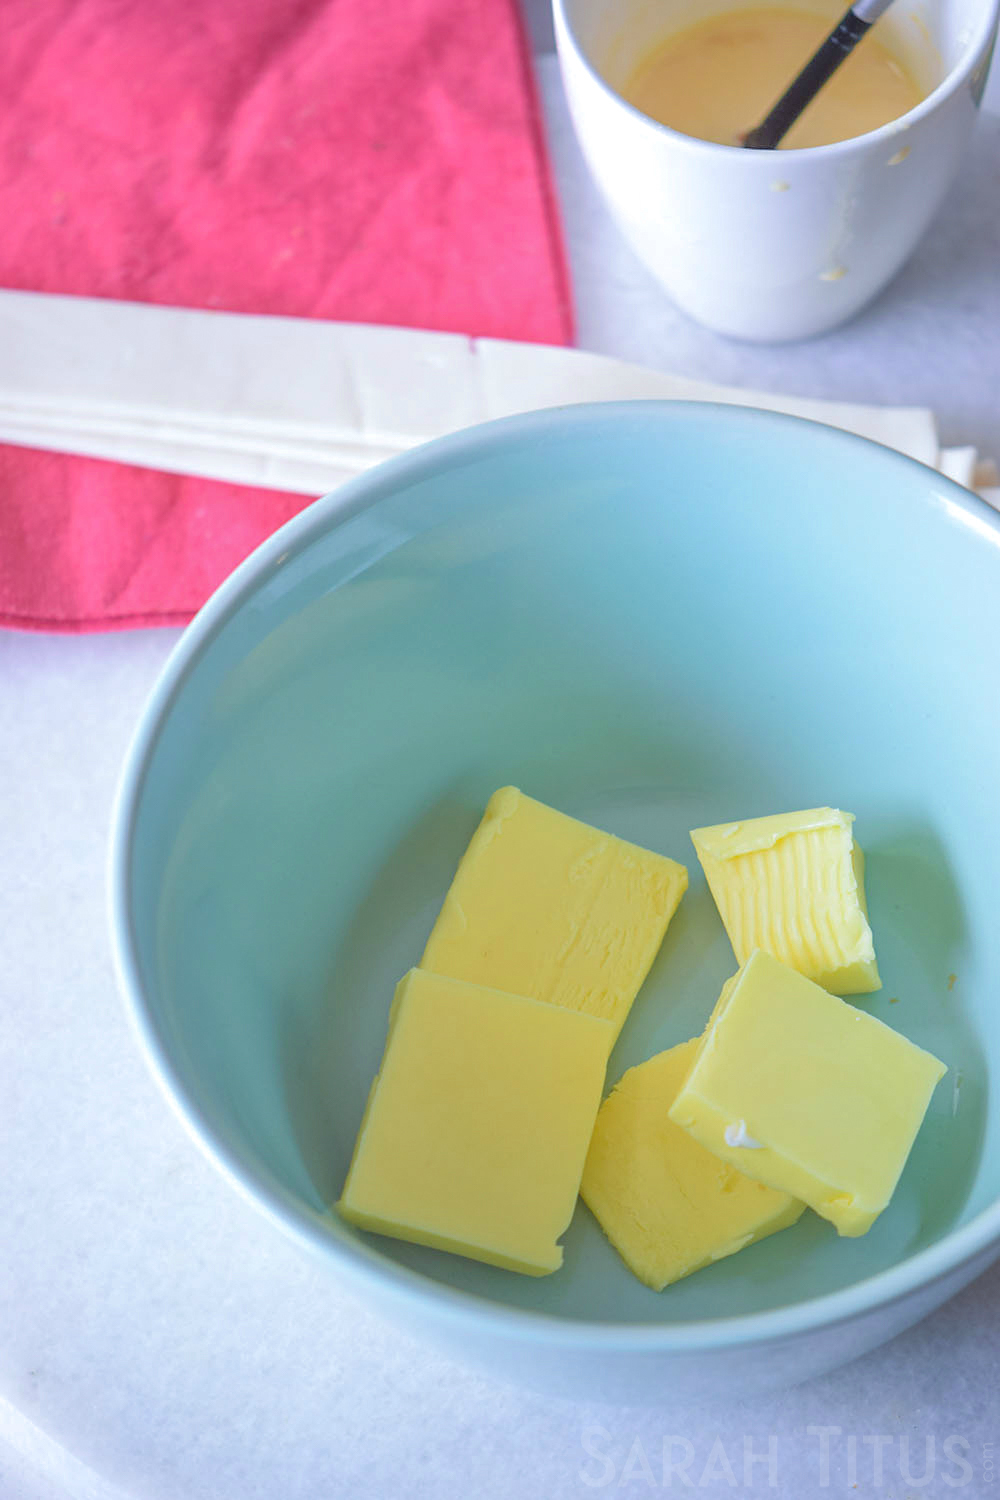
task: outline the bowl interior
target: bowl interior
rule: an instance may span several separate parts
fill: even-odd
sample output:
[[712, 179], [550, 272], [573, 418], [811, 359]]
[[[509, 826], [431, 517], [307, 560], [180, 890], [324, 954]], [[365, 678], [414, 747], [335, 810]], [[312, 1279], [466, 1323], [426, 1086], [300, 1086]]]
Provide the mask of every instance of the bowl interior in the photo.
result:
[[[884, 449], [805, 422], [730, 408], [639, 403], [532, 415], [442, 441], [368, 476], [349, 493], [350, 513], [323, 501], [269, 543], [225, 588], [184, 639], [140, 735], [124, 895], [144, 1023], [162, 1067], [208, 1145], [292, 1222], [322, 1224], [332, 1249], [353, 1242], [442, 1284], [567, 1318], [679, 1323], [781, 1307], [853, 1284], [933, 1243], [1000, 1195], [997, 1107], [988, 1058], [1000, 1055], [1000, 926], [995, 917], [997, 701], [993, 645], [1000, 637], [1000, 531], [948, 481]], [[379, 1062], [393, 985], [418, 955], [488, 794], [508, 781], [568, 812], [687, 863], [692, 883], [610, 1061], [609, 1087], [629, 1065], [700, 1031], [735, 961], [687, 838], [696, 825], [827, 803], [856, 813], [884, 989], [859, 1003], [949, 1064], [892, 1204], [865, 1238], [844, 1241], [810, 1212], [795, 1227], [656, 1295], [631, 1277], [582, 1204], [565, 1239], [565, 1268], [536, 1280], [352, 1230], [329, 1212], [342, 1186], [369, 1085]]]

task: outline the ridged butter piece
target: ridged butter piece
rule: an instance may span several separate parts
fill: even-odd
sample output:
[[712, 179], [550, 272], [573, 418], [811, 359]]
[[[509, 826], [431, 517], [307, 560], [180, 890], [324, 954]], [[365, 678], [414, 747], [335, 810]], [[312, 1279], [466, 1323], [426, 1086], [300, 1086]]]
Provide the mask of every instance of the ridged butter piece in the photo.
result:
[[863, 852], [853, 839], [853, 814], [826, 807], [694, 829], [690, 835], [739, 964], [743, 964], [755, 948], [767, 952], [823, 987], [839, 995], [867, 993], [881, 988], [865, 897]]
[[570, 1222], [602, 1091], [612, 1029], [609, 1022], [525, 998], [412, 969], [397, 986], [381, 1067], [370, 1092], [338, 1211], [361, 1228], [533, 1275], [545, 1275], [561, 1266], [563, 1252], [557, 1241]]
[[600, 1108], [581, 1183], [581, 1195], [621, 1257], [639, 1279], [656, 1291], [797, 1221], [806, 1205], [787, 1194], [757, 1183], [720, 1160], [669, 1119], [669, 1109], [694, 1060], [699, 1044], [697, 1038], [661, 1053], [626, 1072]]
[[669, 1111], [671, 1120], [714, 1154], [760, 1182], [801, 1199], [848, 1237], [862, 1235], [888, 1204], [945, 1065], [882, 1022], [833, 995], [769, 955], [758, 950], [725, 985], [700, 1042], [692, 1066]]
[[612, 1021], [616, 1036], [652, 963], [689, 880], [685, 866], [585, 824], [527, 796], [512, 786], [494, 793], [462, 859], [424, 951], [421, 968], [531, 997]]

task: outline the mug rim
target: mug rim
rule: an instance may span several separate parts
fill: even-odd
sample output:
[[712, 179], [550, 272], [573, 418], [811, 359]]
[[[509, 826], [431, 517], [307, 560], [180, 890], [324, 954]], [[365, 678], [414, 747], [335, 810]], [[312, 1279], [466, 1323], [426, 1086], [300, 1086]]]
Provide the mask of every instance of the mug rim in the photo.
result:
[[[1000, 25], [1000, 0], [985, 0], [980, 26], [974, 30], [961, 57], [935, 88], [905, 113], [868, 132], [818, 146], [780, 148], [782, 161], [826, 160], [896, 139], [934, 113], [963, 87], [980, 61], [993, 48]], [[677, 147], [733, 159], [736, 154], [761, 160], [764, 167], [771, 165], [778, 150], [747, 151], [744, 147], [710, 141], [684, 133], [649, 116], [629, 101], [608, 81], [586, 53], [567, 14], [574, 0], [553, 0], [554, 27], [558, 54], [562, 65], [564, 48], [568, 48], [590, 78], [600, 90], [639, 123], [662, 135]]]

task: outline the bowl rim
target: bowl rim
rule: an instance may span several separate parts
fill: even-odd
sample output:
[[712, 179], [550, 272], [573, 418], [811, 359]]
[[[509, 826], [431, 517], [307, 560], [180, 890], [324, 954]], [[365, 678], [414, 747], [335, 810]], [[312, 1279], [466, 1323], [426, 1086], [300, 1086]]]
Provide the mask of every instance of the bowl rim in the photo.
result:
[[229, 1182], [287, 1236], [347, 1274], [357, 1288], [426, 1314], [429, 1307], [442, 1322], [509, 1340], [538, 1340], [566, 1349], [583, 1348], [600, 1353], [680, 1353], [775, 1342], [829, 1327], [899, 1301], [983, 1256], [966, 1280], [1000, 1254], [1000, 1198], [932, 1244], [887, 1268], [833, 1292], [758, 1312], [675, 1323], [580, 1319], [511, 1306], [446, 1284], [391, 1259], [341, 1225], [333, 1208], [327, 1218], [309, 1209], [254, 1159], [220, 1138], [208, 1114], [173, 1059], [169, 1042], [145, 993], [131, 909], [133, 839], [147, 777], [164, 726], [187, 679], [229, 621], [289, 557], [403, 486], [503, 446], [549, 431], [591, 428], [596, 421], [723, 422], [755, 427], [811, 429], [818, 446], [870, 450], [877, 465], [920, 476], [929, 503], [1000, 550], [1000, 514], [978, 496], [918, 460], [852, 432], [796, 416], [737, 404], [670, 400], [629, 400], [553, 407], [495, 419], [430, 440], [378, 464], [309, 504], [248, 555], [210, 596], [175, 643], [144, 705], [125, 756], [113, 804], [107, 871], [107, 897], [113, 962], [131, 1029], [162, 1092], [198, 1146]]

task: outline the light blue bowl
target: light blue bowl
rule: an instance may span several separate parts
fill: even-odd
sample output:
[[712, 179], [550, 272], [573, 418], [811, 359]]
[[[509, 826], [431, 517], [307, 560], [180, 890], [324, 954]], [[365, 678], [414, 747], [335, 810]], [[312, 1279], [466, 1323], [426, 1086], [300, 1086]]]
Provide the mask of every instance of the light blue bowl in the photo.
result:
[[[588, 1396], [632, 1400], [792, 1384], [876, 1346], [943, 1301], [1000, 1254], [1000, 1120], [989, 1060], [1000, 1055], [1000, 924], [997, 919], [1000, 521], [985, 505], [927, 468], [863, 440], [799, 420], [730, 407], [632, 402], [539, 413], [466, 431], [379, 467], [308, 509], [254, 554], [217, 593], [183, 637], [150, 702], [125, 769], [113, 840], [113, 933], [123, 984], [152, 1066], [203, 1148], [262, 1210], [371, 1302], [493, 1370]], [[699, 1031], [735, 962], [687, 839], [691, 826], [825, 803], [856, 812], [884, 990], [861, 1003], [949, 1064], [892, 1204], [865, 1238], [845, 1241], [808, 1212], [796, 1227], [655, 1295], [630, 1276], [582, 1205], [565, 1239], [564, 1269], [537, 1280], [355, 1231], [332, 1216], [383, 1039], [394, 982], [415, 961], [486, 797], [504, 782], [689, 865], [692, 885], [612, 1057], [609, 1083], [634, 1063]]]

